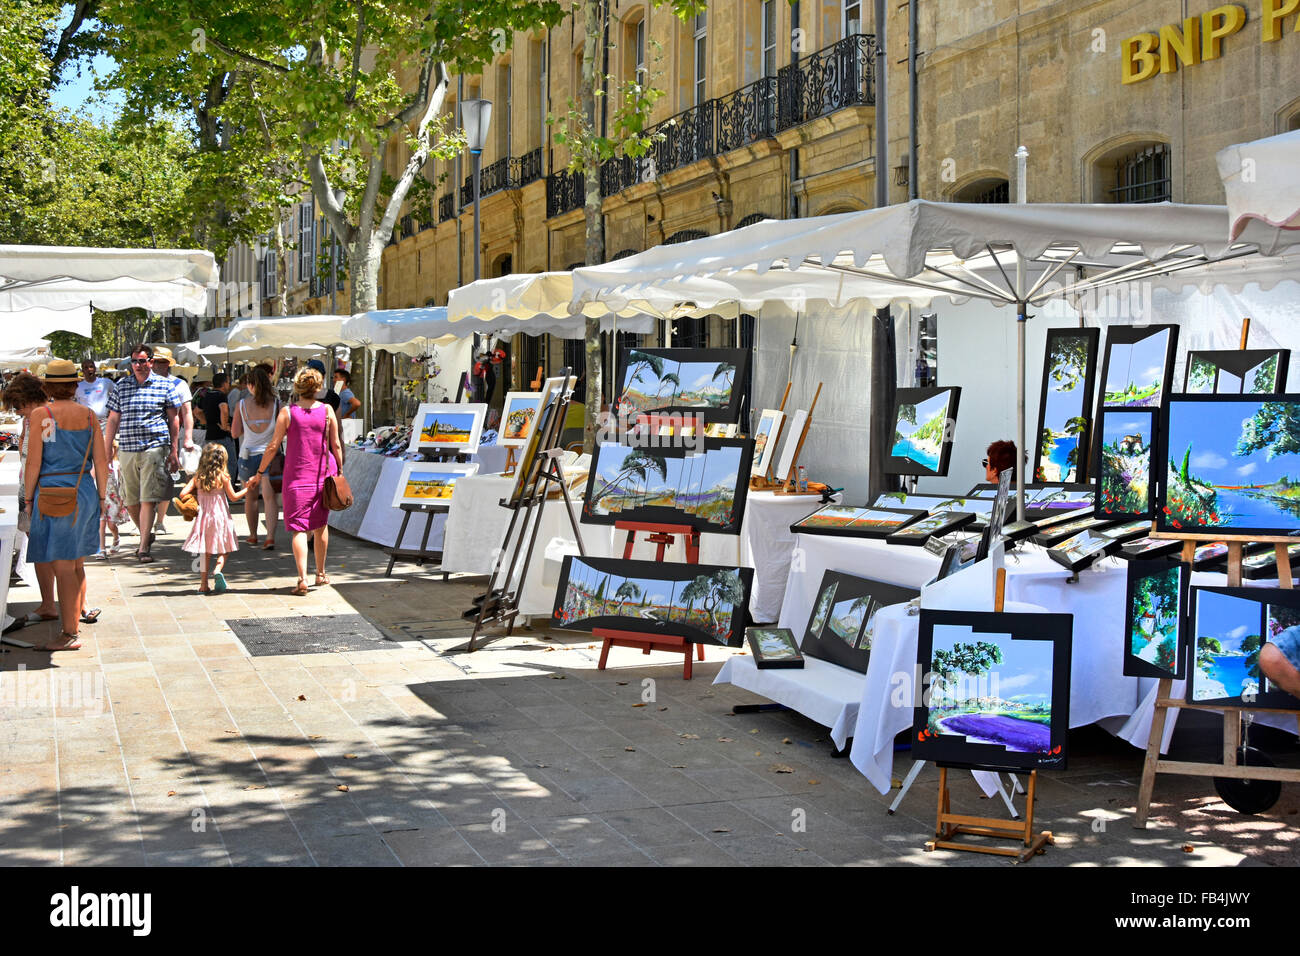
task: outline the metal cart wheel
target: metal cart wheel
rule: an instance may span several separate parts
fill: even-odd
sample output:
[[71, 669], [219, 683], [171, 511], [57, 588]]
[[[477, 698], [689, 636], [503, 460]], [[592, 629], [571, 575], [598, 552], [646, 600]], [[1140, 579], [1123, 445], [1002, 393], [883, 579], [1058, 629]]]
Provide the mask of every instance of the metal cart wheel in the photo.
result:
[[[1262, 813], [1274, 806], [1280, 797], [1282, 785], [1280, 781], [1239, 779], [1215, 777], [1213, 781], [1217, 794], [1231, 807], [1240, 813], [1250, 815]], [[1238, 764], [1243, 766], [1274, 767], [1274, 762], [1265, 754], [1256, 748], [1245, 746], [1238, 749]]]

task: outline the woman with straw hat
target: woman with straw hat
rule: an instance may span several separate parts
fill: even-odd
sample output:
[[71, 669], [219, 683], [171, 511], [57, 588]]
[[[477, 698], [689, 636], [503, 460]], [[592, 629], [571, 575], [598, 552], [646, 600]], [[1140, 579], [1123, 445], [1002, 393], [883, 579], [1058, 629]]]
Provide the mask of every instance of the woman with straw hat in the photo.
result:
[[107, 478], [107, 461], [103, 435], [93, 412], [75, 401], [79, 370], [73, 362], [53, 358], [45, 370], [43, 385], [49, 400], [29, 414], [29, 450], [24, 474], [25, 496], [31, 507], [28, 561], [53, 563], [62, 625], [62, 635], [41, 649], [51, 651], [79, 649], [78, 630], [86, 595], [84, 559], [99, 550], [98, 531]]

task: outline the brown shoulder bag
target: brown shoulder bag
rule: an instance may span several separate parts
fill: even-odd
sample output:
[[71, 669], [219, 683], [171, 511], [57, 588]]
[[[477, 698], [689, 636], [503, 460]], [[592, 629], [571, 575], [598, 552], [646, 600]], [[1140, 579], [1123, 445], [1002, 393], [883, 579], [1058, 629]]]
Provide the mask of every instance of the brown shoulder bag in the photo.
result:
[[[88, 433], [87, 447], [80, 470], [76, 473], [79, 479], [72, 488], [37, 486], [37, 509], [40, 515], [50, 518], [61, 518], [76, 514], [78, 510], [78, 501], [77, 496], [80, 483], [85, 473], [94, 434]], [[72, 472], [49, 472], [45, 476], [74, 474]], [[46, 406], [47, 411], [56, 428], [58, 427], [51, 410]]]
[[[322, 501], [328, 511], [340, 511], [348, 509], [353, 504], [354, 498], [346, 477], [341, 473], [325, 477], [322, 492]], [[324, 467], [325, 455], [329, 455], [328, 438], [328, 415], [323, 437], [323, 449], [321, 467]]]

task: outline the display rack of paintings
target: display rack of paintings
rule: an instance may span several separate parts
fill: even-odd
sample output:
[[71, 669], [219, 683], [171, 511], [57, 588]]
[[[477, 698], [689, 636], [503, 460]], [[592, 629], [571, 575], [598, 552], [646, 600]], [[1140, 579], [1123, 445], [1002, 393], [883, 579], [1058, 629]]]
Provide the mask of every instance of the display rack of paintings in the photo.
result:
[[688, 526], [700, 532], [739, 534], [748, 490], [754, 443], [751, 439], [701, 439], [698, 452], [682, 447], [634, 447], [614, 442], [598, 443], [592, 462], [582, 514], [585, 522], [611, 524], [620, 521], [649, 522]]
[[706, 422], [737, 422], [748, 383], [750, 352], [746, 349], [629, 348], [623, 351], [619, 377], [620, 391], [615, 411], [620, 417], [633, 418], [652, 413], [688, 413], [698, 415]]
[[799, 669], [804, 667], [804, 659], [792, 631], [787, 628], [753, 627], [746, 629], [746, 638], [757, 669]]
[[480, 435], [487, 409], [487, 404], [425, 403], [419, 406], [415, 418], [408, 450], [412, 452], [429, 451], [469, 455], [478, 450]]
[[889, 584], [828, 569], [823, 575], [820, 588], [800, 646], [805, 656], [818, 658], [866, 674], [875, 633], [875, 619], [879, 611], [886, 607], [907, 602], [920, 595], [918, 590]]
[[820, 508], [804, 518], [790, 525], [790, 532], [869, 538], [882, 538], [901, 530], [926, 515], [926, 511], [839, 505], [831, 504]]
[[1104, 409], [1098, 414], [1097, 425], [1098, 442], [1094, 470], [1096, 476], [1095, 513], [1100, 517], [1115, 518], [1152, 518], [1155, 509], [1157, 474], [1156, 409]]
[[562, 375], [546, 379], [542, 387], [537, 421], [523, 446], [515, 476], [516, 480], [509, 496], [504, 503], [508, 507], [514, 508], [535, 496], [546, 458], [542, 453], [548, 448], [548, 442], [558, 442], [568, 405], [568, 395], [573, 386], [574, 377]]
[[498, 444], [508, 448], [508, 455], [504, 474], [511, 474], [517, 465], [517, 450], [525, 446], [538, 422], [543, 396], [542, 392], [509, 392], [506, 396], [503, 406]]
[[884, 473], [926, 476], [946, 476], [951, 453], [961, 389], [957, 387], [901, 388], [896, 393], [894, 411], [894, 439], [889, 457], [884, 464]]
[[900, 491], [881, 493], [871, 506], [885, 508], [900, 508], [908, 510], [923, 510], [930, 513], [941, 511], [957, 511], [973, 513], [976, 517], [976, 523], [980, 523], [992, 512], [993, 500], [964, 495], [924, 494], [909, 494]]
[[1048, 330], [1047, 335], [1043, 379], [1039, 406], [1038, 441], [1032, 473], [1035, 481], [1073, 483], [1087, 478], [1089, 437], [1096, 362], [1100, 336], [1100, 329], [1057, 328]]
[[1183, 392], [1190, 394], [1275, 394], [1285, 391], [1287, 379], [1290, 349], [1272, 349], [1268, 350], [1234, 350], [1192, 351], [1188, 353]]
[[946, 535], [966, 527], [975, 521], [976, 515], [972, 513], [946, 510], [936, 512], [920, 519], [898, 531], [888, 535], [886, 539], [889, 544], [923, 546], [929, 537]]
[[1136, 326], [1112, 325], [1107, 330], [1100, 408], [1122, 407], [1129, 408], [1146, 408], [1162, 406], [1172, 386], [1174, 361], [1177, 349], [1178, 325], [1158, 325]]
[[1127, 567], [1127, 591], [1123, 672], [1126, 676], [1185, 679], [1187, 657], [1183, 641], [1184, 627], [1183, 617], [1188, 606], [1188, 589], [1190, 578], [1185, 565], [1177, 559], [1133, 560]]

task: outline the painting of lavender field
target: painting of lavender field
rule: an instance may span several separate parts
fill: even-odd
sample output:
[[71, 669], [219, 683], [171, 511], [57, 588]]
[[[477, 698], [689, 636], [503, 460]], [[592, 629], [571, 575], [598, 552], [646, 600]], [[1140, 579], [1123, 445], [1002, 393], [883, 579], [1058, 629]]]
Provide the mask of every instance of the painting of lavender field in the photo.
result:
[[1260, 693], [1258, 658], [1262, 643], [1263, 605], [1255, 600], [1236, 596], [1224, 590], [1197, 588], [1193, 629], [1195, 658], [1191, 676], [1189, 699], [1193, 702], [1239, 700], [1243, 694], [1254, 696]]
[[702, 452], [692, 453], [685, 449], [629, 446], [614, 442], [599, 443], [589, 475], [582, 520], [597, 523], [612, 523], [619, 520], [646, 521], [689, 525], [704, 532], [739, 533], [750, 472], [752, 441], [735, 439], [705, 439]]
[[586, 631], [603, 628], [680, 636], [692, 642], [742, 647], [744, 624], [753, 569], [566, 556], [552, 616], [553, 627]]
[[1180, 639], [1180, 627], [1185, 589], [1185, 575], [1181, 563], [1176, 561], [1133, 561], [1128, 568], [1128, 602], [1126, 622], [1127, 644], [1124, 666], [1124, 675], [1133, 676], [1181, 678], [1183, 669]]
[[1069, 640], [1073, 619], [1067, 614], [1004, 614], [922, 610], [918, 647], [920, 663], [928, 688], [915, 722], [914, 753], [915, 758], [993, 767], [1063, 767], [1068, 713]]
[[1271, 394], [1284, 391], [1289, 363], [1289, 349], [1271, 350], [1241, 350], [1195, 351], [1189, 353], [1183, 392], [1191, 394]]
[[948, 455], [950, 451], [960, 389], [899, 389], [896, 402], [895, 432], [890, 461], [885, 468], [888, 473], [946, 475]]
[[745, 349], [628, 349], [623, 357], [620, 398], [616, 404], [618, 414], [628, 416], [664, 411], [696, 411], [708, 422], [737, 421], [748, 368], [749, 351]]
[[1173, 353], [1176, 346], [1177, 327], [1171, 326], [1151, 326], [1144, 328], [1112, 326], [1108, 332], [1102, 403], [1104, 407], [1159, 407], [1162, 403]]
[[1094, 370], [1100, 334], [1098, 329], [1050, 329], [1047, 336], [1043, 383], [1039, 412], [1039, 440], [1033, 472], [1035, 481], [1071, 483], [1081, 481], [1087, 472], [1087, 435], [1090, 422]]
[[1096, 514], [1108, 517], [1151, 516], [1153, 508], [1153, 466], [1155, 419], [1153, 411], [1131, 410], [1101, 412], [1099, 424], [1101, 440], [1099, 452]]
[[1293, 534], [1300, 531], [1300, 397], [1284, 396], [1264, 400], [1246, 397], [1176, 397], [1169, 401], [1166, 435], [1168, 458], [1164, 500], [1156, 515], [1160, 530], [1189, 531], [1217, 530], [1237, 534]]

